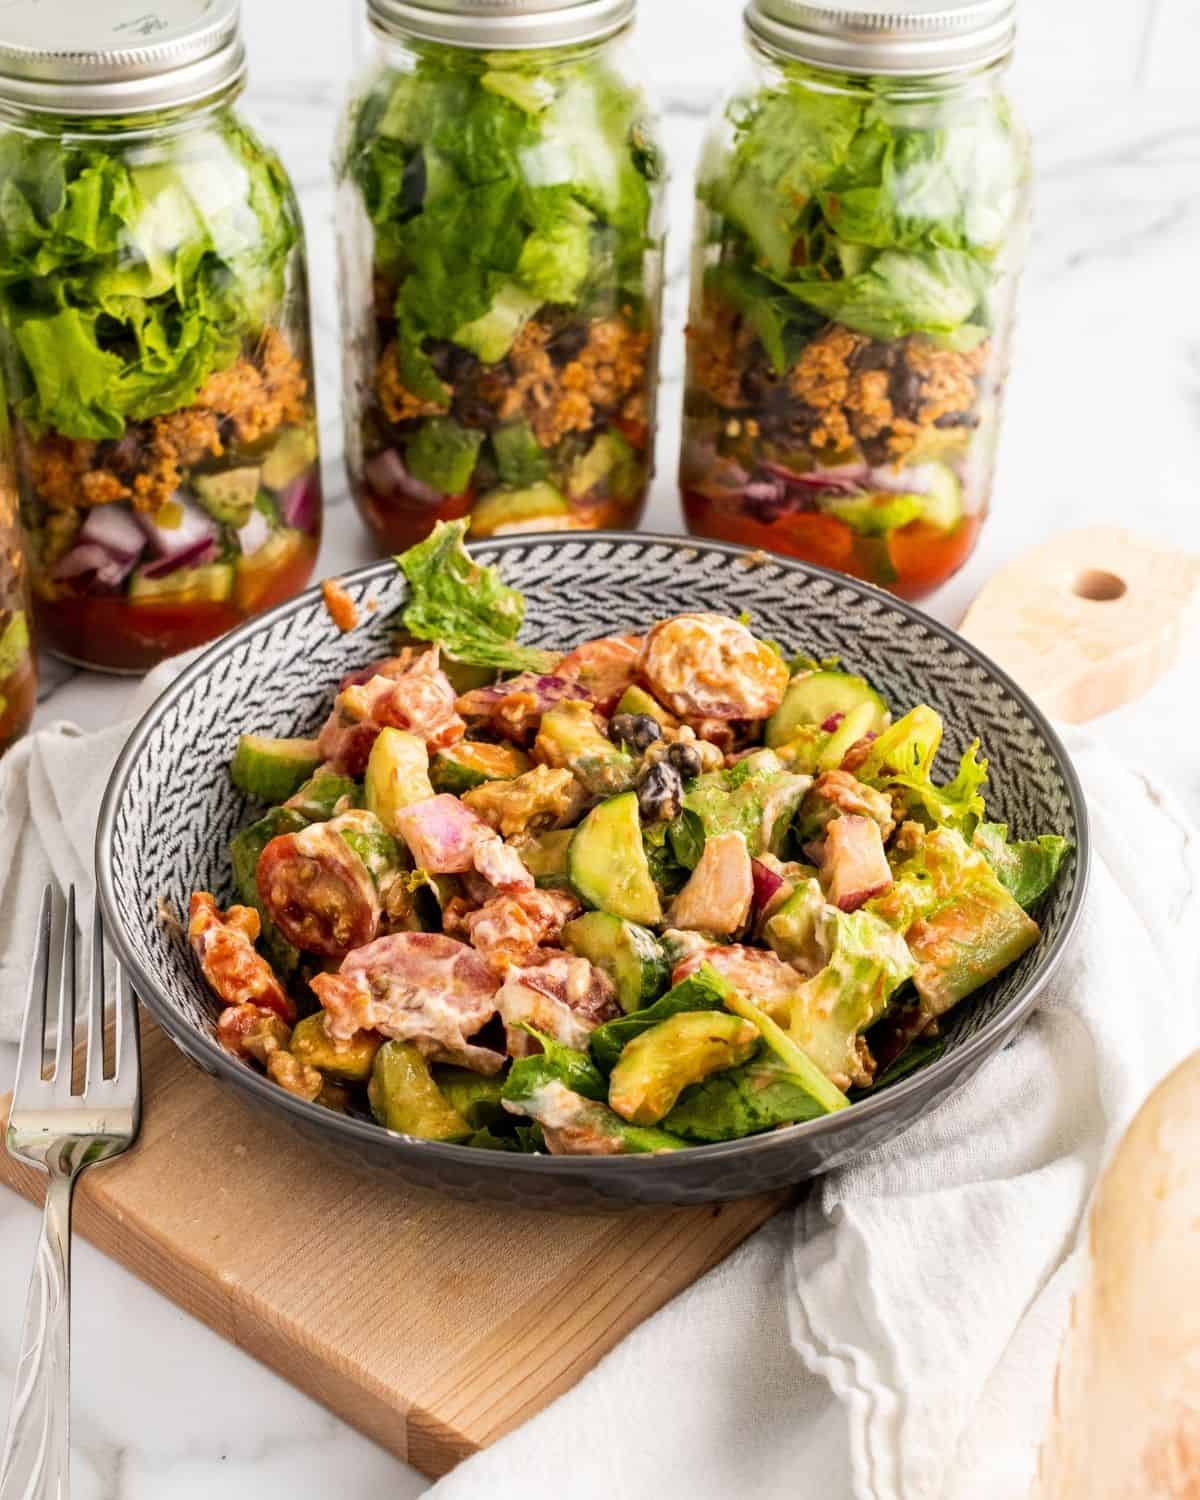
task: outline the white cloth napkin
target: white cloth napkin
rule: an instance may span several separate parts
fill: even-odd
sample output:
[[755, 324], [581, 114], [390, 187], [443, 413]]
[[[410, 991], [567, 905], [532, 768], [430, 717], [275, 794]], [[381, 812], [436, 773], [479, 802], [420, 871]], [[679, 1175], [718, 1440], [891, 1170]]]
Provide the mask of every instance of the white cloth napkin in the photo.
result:
[[[1107, 1151], [1153, 1083], [1200, 1041], [1200, 839], [1165, 790], [1076, 734], [1068, 738], [1090, 801], [1095, 845], [1093, 881], [1081, 929], [1032, 1021], [957, 1095], [902, 1138], [814, 1185], [797, 1211], [779, 1216], [725, 1263], [633, 1333], [576, 1387], [520, 1429], [461, 1466], [429, 1492], [439, 1500], [526, 1500], [530, 1494], [568, 1493], [575, 1499], [773, 1500], [785, 1495], [843, 1500], [1015, 1500], [1030, 1484], [1074, 1274], [1084, 1206]], [[92, 839], [103, 785], [129, 724], [87, 736], [61, 723], [31, 737], [0, 764], [0, 1038], [16, 1035], [37, 900], [44, 879], [72, 880], [90, 901]], [[176, 660], [147, 678], [134, 709], [143, 708], [184, 665]]]

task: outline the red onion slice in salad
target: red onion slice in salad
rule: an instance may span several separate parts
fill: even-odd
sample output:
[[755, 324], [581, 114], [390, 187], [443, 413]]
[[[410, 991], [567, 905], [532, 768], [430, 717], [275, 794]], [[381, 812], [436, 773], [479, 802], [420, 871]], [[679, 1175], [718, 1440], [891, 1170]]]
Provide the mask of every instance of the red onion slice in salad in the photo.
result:
[[784, 884], [783, 877], [755, 858], [751, 863], [753, 886], [753, 909], [755, 916], [762, 913]]
[[868, 478], [869, 472], [865, 464], [849, 464], [827, 469], [816, 469], [800, 473], [774, 462], [764, 460], [760, 465], [761, 469], [788, 485], [805, 490], [832, 492], [847, 495], [859, 493]]
[[107, 590], [115, 590], [122, 584], [135, 565], [136, 556], [118, 557], [97, 542], [81, 542], [56, 563], [50, 575], [57, 581], [70, 581], [81, 587], [91, 587]]
[[78, 541], [82, 544], [93, 544], [102, 548], [114, 558], [133, 562], [140, 556], [146, 545], [146, 535], [128, 508], [116, 503], [96, 506], [89, 509], [79, 533]]
[[386, 449], [372, 457], [364, 466], [364, 474], [373, 491], [382, 499], [406, 499], [416, 504], [433, 506], [441, 504], [444, 497], [440, 492], [416, 479], [408, 472], [398, 451], [394, 449]]
[[280, 513], [285, 525], [306, 532], [312, 528], [316, 521], [320, 492], [319, 476], [314, 468], [299, 477], [279, 497]]
[[194, 542], [190, 549], [159, 559], [143, 568], [140, 576], [150, 579], [158, 579], [183, 568], [201, 566], [215, 560], [218, 551], [215, 538], [202, 538]]

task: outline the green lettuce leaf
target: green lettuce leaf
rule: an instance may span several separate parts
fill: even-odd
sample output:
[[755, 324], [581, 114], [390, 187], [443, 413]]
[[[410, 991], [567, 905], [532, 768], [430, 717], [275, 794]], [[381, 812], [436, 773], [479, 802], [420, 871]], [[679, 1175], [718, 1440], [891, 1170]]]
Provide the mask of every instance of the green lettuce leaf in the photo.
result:
[[523, 595], [503, 583], [496, 567], [483, 567], [470, 557], [463, 545], [467, 522], [439, 523], [429, 537], [395, 559], [408, 580], [410, 597], [402, 612], [403, 625], [416, 639], [437, 642], [455, 660], [504, 672], [549, 671], [556, 660], [551, 653], [514, 644], [526, 613]]
[[974, 844], [984, 855], [1000, 882], [1020, 905], [1028, 911], [1055, 883], [1061, 866], [1072, 847], [1070, 841], [1058, 835], [1042, 835], [1035, 839], [1009, 841], [1007, 824], [981, 823], [974, 831]]

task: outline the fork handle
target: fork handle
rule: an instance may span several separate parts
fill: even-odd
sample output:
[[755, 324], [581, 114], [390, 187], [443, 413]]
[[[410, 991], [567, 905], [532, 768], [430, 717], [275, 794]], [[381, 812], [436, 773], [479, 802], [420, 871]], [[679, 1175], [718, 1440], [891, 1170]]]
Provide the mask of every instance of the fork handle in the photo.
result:
[[69, 1341], [70, 1217], [74, 1176], [52, 1171], [47, 1187], [41, 1235], [30, 1284], [10, 1421], [0, 1466], [0, 1500], [66, 1500], [69, 1493]]

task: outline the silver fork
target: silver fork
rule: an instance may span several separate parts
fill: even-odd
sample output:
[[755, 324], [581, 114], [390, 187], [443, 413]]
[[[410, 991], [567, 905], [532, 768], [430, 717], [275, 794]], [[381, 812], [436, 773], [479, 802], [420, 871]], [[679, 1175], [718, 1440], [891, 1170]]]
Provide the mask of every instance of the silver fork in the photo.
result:
[[[74, 1093], [72, 1081], [76, 1012], [75, 889], [69, 890], [64, 921], [51, 952], [55, 889], [47, 885], [39, 914], [36, 952], [22, 1034], [7, 1139], [10, 1153], [48, 1172], [42, 1232], [30, 1285], [8, 1431], [0, 1464], [0, 1500], [66, 1500], [69, 1490], [69, 1294], [71, 1198], [76, 1178], [84, 1168], [123, 1153], [138, 1135], [141, 1099], [137, 1009], [130, 985], [119, 968], [115, 998], [115, 1054], [112, 1075], [105, 1078], [104, 1041], [105, 1015], [104, 934], [98, 901], [92, 929], [92, 965], [86, 1016], [86, 1056], [81, 1093]], [[46, 1077], [46, 1048], [54, 1046], [53, 1065]], [[59, 968], [57, 987], [51, 983], [54, 966]]]

